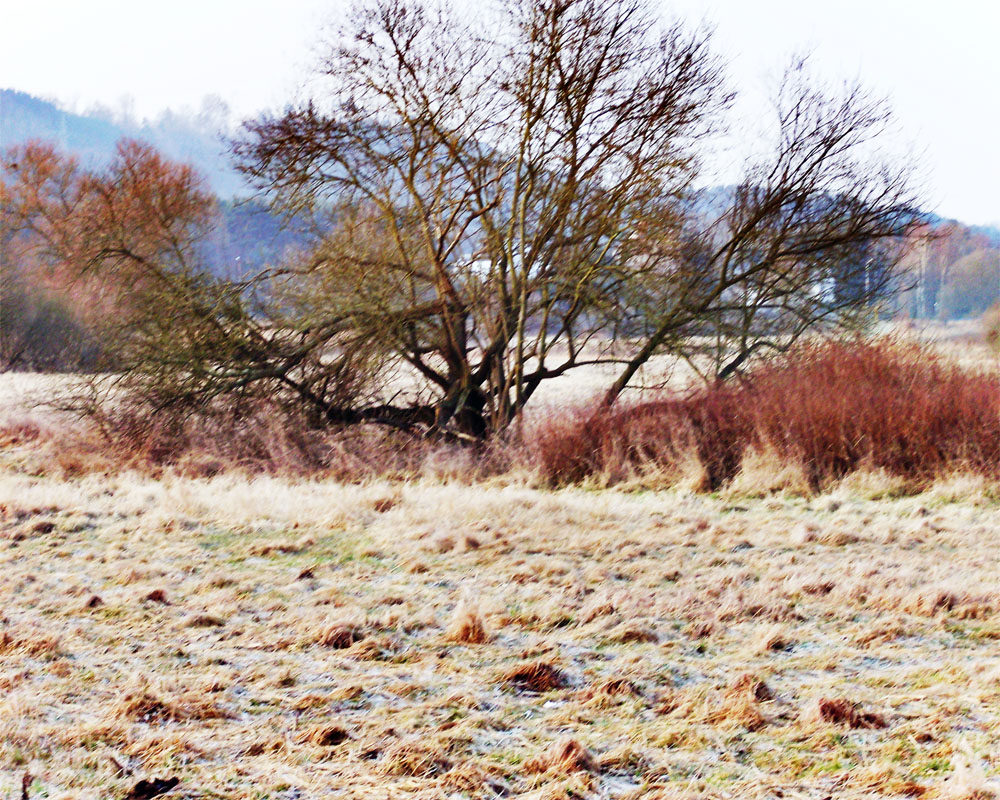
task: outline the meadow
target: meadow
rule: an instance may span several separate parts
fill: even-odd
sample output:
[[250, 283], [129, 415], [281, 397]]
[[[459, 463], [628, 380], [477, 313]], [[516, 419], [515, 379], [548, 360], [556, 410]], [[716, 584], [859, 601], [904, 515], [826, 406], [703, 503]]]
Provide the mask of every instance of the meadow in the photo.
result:
[[[437, 455], [412, 474], [358, 477], [242, 468], [113, 468], [95, 451], [89, 468], [67, 420], [51, 412], [16, 408], [54, 379], [3, 375], [6, 408], [0, 458], [0, 797], [62, 798], [163, 797], [210, 798], [667, 798], [988, 798], [1000, 792], [1000, 484], [983, 469], [942, 468], [915, 481], [870, 460], [840, 476], [816, 475], [774, 449], [745, 452], [734, 477], [706, 485], [704, 466], [603, 457], [572, 478], [539, 458], [469, 475], [464, 460]], [[996, 365], [984, 346], [963, 342], [939, 346], [989, 374]], [[549, 448], [557, 466], [567, 451]]]

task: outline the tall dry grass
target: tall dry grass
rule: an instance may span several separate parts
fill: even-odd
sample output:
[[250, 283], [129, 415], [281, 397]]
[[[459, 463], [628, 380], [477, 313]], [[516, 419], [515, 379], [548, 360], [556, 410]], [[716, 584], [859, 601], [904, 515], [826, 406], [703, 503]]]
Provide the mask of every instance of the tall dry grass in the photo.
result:
[[237, 406], [218, 405], [193, 412], [158, 411], [138, 398], [126, 398], [113, 404], [82, 406], [82, 417], [43, 408], [0, 416], [0, 446], [21, 447], [34, 470], [74, 475], [130, 470], [155, 477], [166, 472], [192, 477], [208, 477], [227, 472], [296, 477], [320, 477], [349, 483], [376, 477], [399, 480], [422, 477], [473, 480], [507, 469], [507, 449], [488, 442], [474, 449], [373, 425], [325, 429], [277, 404], [259, 400]]

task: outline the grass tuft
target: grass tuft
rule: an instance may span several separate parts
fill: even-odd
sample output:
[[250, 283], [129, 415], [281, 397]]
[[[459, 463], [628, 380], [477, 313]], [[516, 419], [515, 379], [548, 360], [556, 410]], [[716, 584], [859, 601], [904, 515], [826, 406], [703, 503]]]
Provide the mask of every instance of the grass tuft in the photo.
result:
[[512, 687], [517, 691], [539, 693], [567, 687], [569, 683], [568, 676], [561, 670], [548, 662], [539, 661], [520, 665], [504, 673], [501, 679], [501, 684]]
[[850, 728], [871, 729], [880, 729], [888, 727], [888, 723], [883, 716], [877, 713], [863, 710], [857, 703], [841, 698], [819, 698], [814, 707], [808, 715], [814, 720], [836, 725], [845, 725]]
[[459, 643], [472, 644], [483, 644], [490, 638], [477, 604], [468, 595], [463, 595], [454, 612], [446, 632], [446, 639]]
[[322, 628], [316, 633], [315, 643], [334, 649], [346, 649], [365, 638], [365, 633], [359, 626], [348, 624], [334, 624], [334, 625]]
[[530, 773], [547, 773], [559, 775], [565, 775], [580, 771], [589, 772], [596, 772], [598, 768], [594, 758], [588, 749], [572, 738], [565, 738], [555, 743], [538, 757], [527, 762], [524, 768]]

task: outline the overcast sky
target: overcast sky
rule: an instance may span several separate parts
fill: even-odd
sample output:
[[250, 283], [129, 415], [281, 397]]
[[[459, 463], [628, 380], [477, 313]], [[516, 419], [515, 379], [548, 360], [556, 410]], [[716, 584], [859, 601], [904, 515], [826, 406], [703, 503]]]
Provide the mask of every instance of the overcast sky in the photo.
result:
[[[922, 152], [931, 204], [939, 213], [971, 223], [1000, 223], [1000, 3], [995, 0], [839, 0], [835, 3], [804, 0], [664, 0], [664, 12], [715, 26], [715, 48], [729, 60], [731, 83], [758, 93], [795, 52], [811, 51], [816, 70], [829, 79], [857, 78], [893, 100], [901, 130], [898, 148]], [[314, 60], [314, 49], [322, 25], [344, 13], [344, 0], [178, 0], [156, 3], [131, 0], [3, 0], [3, 24], [0, 30], [0, 85], [52, 99], [78, 112], [98, 103], [118, 108], [129, 101], [138, 116], [154, 116], [165, 109], [198, 108], [205, 95], [220, 95], [239, 117], [281, 106], [293, 97]], [[481, 0], [464, 0], [472, 11]]]

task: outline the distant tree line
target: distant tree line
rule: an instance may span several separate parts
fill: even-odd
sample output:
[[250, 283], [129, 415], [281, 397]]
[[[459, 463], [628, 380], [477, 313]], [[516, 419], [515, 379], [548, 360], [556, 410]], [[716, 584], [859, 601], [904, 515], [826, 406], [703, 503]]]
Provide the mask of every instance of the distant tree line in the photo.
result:
[[978, 317], [1000, 300], [1000, 231], [993, 229], [978, 229], [953, 222], [939, 222], [919, 231], [900, 266], [902, 280], [905, 286], [894, 305], [898, 310], [914, 318], [947, 320]]

